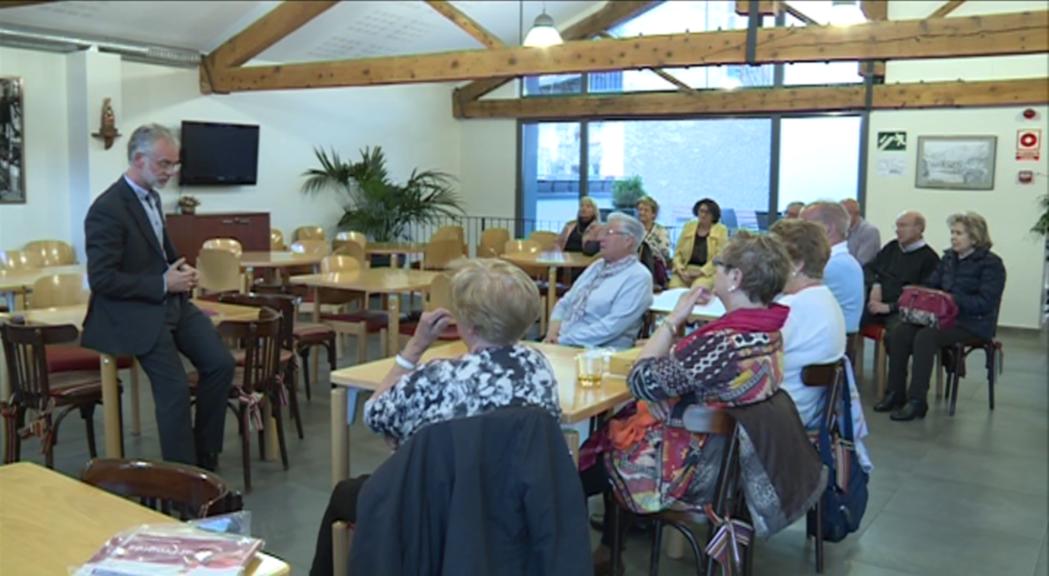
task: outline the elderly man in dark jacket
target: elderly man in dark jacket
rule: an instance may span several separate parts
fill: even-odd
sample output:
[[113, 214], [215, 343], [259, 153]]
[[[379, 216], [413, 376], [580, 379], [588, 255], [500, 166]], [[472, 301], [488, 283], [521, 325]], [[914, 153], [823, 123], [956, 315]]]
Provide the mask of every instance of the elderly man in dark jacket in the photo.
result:
[[[1006, 279], [1006, 272], [1001, 258], [989, 250], [992, 244], [984, 217], [971, 213], [952, 215], [948, 220], [951, 237], [951, 248], [945, 252], [937, 268], [927, 282], [928, 287], [945, 291], [952, 295], [959, 310], [955, 325], [949, 329], [932, 328], [902, 322], [889, 334], [889, 388], [886, 397], [875, 409], [883, 412], [898, 406], [890, 417], [897, 421], [907, 421], [924, 417], [928, 409], [927, 394], [936, 352], [946, 346], [959, 342], [992, 339], [995, 333], [998, 314]], [[913, 354], [913, 368], [909, 393], [906, 386], [908, 358]]]

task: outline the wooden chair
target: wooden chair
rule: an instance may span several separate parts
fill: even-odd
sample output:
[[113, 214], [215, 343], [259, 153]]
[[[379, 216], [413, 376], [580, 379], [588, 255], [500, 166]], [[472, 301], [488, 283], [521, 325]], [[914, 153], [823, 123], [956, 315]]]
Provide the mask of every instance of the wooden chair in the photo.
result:
[[424, 251], [423, 259], [420, 267], [424, 270], [443, 270], [449, 267], [452, 262], [463, 257], [462, 242], [456, 239], [452, 238], [433, 241], [433, 240], [426, 245]]
[[[947, 375], [947, 385], [944, 391], [944, 397], [949, 400], [948, 415], [955, 415], [960, 379], [966, 376], [966, 359], [969, 354], [978, 350], [984, 351], [988, 383], [988, 404], [990, 410], [994, 411], [994, 385], [1004, 369], [1004, 354], [1002, 342], [993, 338], [988, 340], [976, 339], [958, 343], [943, 348], [940, 352], [940, 362]], [[938, 397], [941, 385], [938, 380], [936, 393]]]
[[886, 346], [887, 332], [885, 326], [880, 324], [869, 324], [862, 327], [859, 333], [858, 342], [855, 346], [855, 369], [857, 382], [861, 382], [864, 363], [864, 340], [869, 339], [874, 341], [876, 353], [874, 367], [876, 393], [879, 400], [884, 397], [887, 383], [887, 350]]
[[[47, 367], [46, 346], [76, 341], [79, 332], [74, 325], [29, 325], [13, 322], [0, 323], [0, 330], [12, 393], [9, 401], [0, 402], [5, 430], [4, 463], [11, 463], [20, 460], [21, 440], [33, 436], [40, 437], [47, 467], [53, 468], [53, 452], [61, 422], [72, 409], [79, 410], [86, 427], [89, 453], [93, 457], [97, 456], [93, 422], [94, 407], [102, 402], [100, 374], [96, 363], [94, 371], [50, 373]], [[32, 419], [27, 425], [26, 416], [32, 411]]]
[[238, 512], [244, 508], [240, 493], [231, 489], [222, 478], [206, 470], [180, 463], [117, 459], [91, 459], [81, 472], [80, 479], [85, 483], [122, 497], [135, 499], [142, 505], [185, 521]]
[[304, 240], [315, 240], [326, 241], [326, 235], [323, 227], [317, 226], [303, 226], [295, 229], [292, 238], [293, 242], [296, 242]]
[[529, 236], [529, 240], [531, 240], [538, 243], [542, 252], [557, 250], [558, 246], [557, 247], [558, 234], [550, 231], [533, 231]]
[[327, 242], [322, 239], [306, 239], [294, 241], [290, 247], [290, 251], [299, 254], [318, 255], [325, 256], [331, 253], [331, 249]]
[[[451, 309], [451, 289], [452, 275], [448, 273], [442, 273], [433, 278], [424, 306], [424, 311], [431, 311], [438, 308]], [[399, 338], [402, 348], [413, 335], [418, 325], [417, 321], [400, 323], [399, 330]], [[453, 323], [446, 328], [438, 338], [443, 341], [455, 341], [460, 339], [456, 325]]]
[[69, 243], [59, 240], [39, 240], [27, 243], [22, 250], [28, 254], [32, 254], [34, 259], [39, 259], [40, 267], [64, 266], [76, 264], [77, 260], [75, 251]]
[[509, 240], [505, 243], [503, 253], [505, 254], [521, 252], [532, 253], [537, 253], [542, 252], [541, 244], [539, 242], [532, 240], [524, 240], [516, 239], [514, 240]]
[[17, 250], [9, 250], [5, 251], [0, 251], [0, 270], [17, 271], [31, 269], [35, 269], [43, 267], [43, 261], [39, 254]]
[[287, 249], [283, 233], [279, 229], [271, 228], [270, 235], [270, 251], [283, 251]]
[[[245, 492], [251, 492], [250, 428], [252, 420], [261, 419], [262, 404], [268, 403], [273, 407], [272, 412], [276, 424], [279, 447], [283, 467], [286, 471], [289, 466], [282, 411], [279, 407], [281, 403], [282, 371], [280, 360], [281, 340], [281, 314], [269, 308], [261, 308], [259, 320], [222, 322], [218, 327], [219, 334], [228, 341], [239, 343], [244, 357], [243, 366], [238, 368], [230, 395], [229, 408], [236, 414], [242, 443], [242, 458]], [[260, 452], [264, 452], [265, 434], [259, 429]]]
[[[725, 443], [720, 467], [714, 490], [712, 509], [720, 517], [730, 516], [736, 519], [745, 519], [749, 517], [742, 489], [739, 460], [739, 444], [738, 425], [735, 419], [726, 412], [710, 410], [705, 421], [696, 421], [690, 430], [723, 437]], [[694, 524], [708, 524], [708, 542], [718, 529], [701, 511], [683, 511], [671, 510], [658, 513], [637, 516], [652, 520], [652, 545], [650, 553], [650, 576], [657, 576], [661, 557], [663, 526], [669, 526], [681, 534], [693, 552], [697, 574], [713, 575], [718, 567], [716, 560], [705, 554], [690, 526]], [[621, 559], [622, 541], [622, 532], [620, 528], [622, 504], [616, 500], [611, 507], [612, 519], [612, 574], [618, 574], [616, 563]], [[742, 573], [749, 574], [751, 569], [754, 541], [746, 547], [743, 559]]]
[[65, 274], [57, 274], [40, 278], [33, 284], [32, 293], [28, 307], [36, 309], [84, 304], [88, 302], [89, 296], [89, 291], [85, 289], [84, 275], [80, 273], [69, 273]]
[[[344, 335], [353, 336], [357, 342], [357, 363], [363, 363], [367, 356], [367, 335], [376, 333], [380, 334], [380, 348], [385, 358], [386, 352], [386, 330], [388, 319], [385, 312], [366, 310], [363, 303], [368, 300], [362, 300], [363, 295], [351, 293], [343, 290], [326, 290], [322, 289], [318, 291], [319, 301], [314, 304], [318, 306], [333, 305], [344, 307], [350, 303], [358, 303], [358, 310], [348, 311], [324, 312], [323, 307], [320, 316], [322, 321], [333, 329], [338, 338]], [[343, 272], [353, 272], [359, 270], [362, 265], [353, 257], [333, 255], [324, 258], [321, 263], [322, 273]], [[341, 347], [341, 342], [336, 347], [336, 356]]]
[[241, 244], [238, 240], [231, 238], [213, 238], [205, 241], [202, 246], [202, 249], [216, 249], [229, 251], [235, 254], [239, 257], [243, 254], [243, 249]]
[[243, 290], [243, 276], [240, 269], [240, 255], [228, 249], [208, 248], [203, 248], [197, 257], [196, 266], [199, 273], [199, 281], [198, 290], [209, 295], [215, 295], [227, 292], [239, 292]]
[[510, 239], [510, 235], [508, 230], [504, 228], [491, 228], [483, 231], [477, 249], [476, 256], [480, 258], [494, 258], [503, 254], [506, 248], [506, 244]]
[[444, 226], [435, 231], [429, 241], [431, 243], [437, 241], [454, 239], [458, 241], [461, 251], [462, 256], [468, 256], [468, 246], [465, 241], [465, 234], [462, 226], [453, 225], [451, 226]]
[[337, 246], [331, 255], [346, 256], [351, 257], [357, 260], [360, 264], [362, 268], [367, 268], [369, 263], [364, 245], [354, 241], [347, 240], [345, 241], [336, 241], [335, 246]]
[[346, 243], [352, 242], [360, 245], [362, 249], [366, 249], [367, 245], [367, 238], [363, 233], [355, 231], [342, 231], [337, 233], [333, 241], [333, 252]]
[[[280, 313], [280, 362], [282, 369], [282, 380], [286, 390], [290, 393], [289, 400], [291, 417], [295, 420], [299, 439], [304, 438], [301, 417], [297, 398], [296, 374], [298, 367], [296, 361], [294, 337], [295, 311], [295, 298], [289, 295], [250, 293], [246, 294], [222, 294], [219, 302], [258, 308], [269, 308]], [[244, 367], [245, 357], [241, 350], [233, 353], [237, 367]]]
[[[825, 388], [823, 414], [824, 424], [833, 436], [837, 436], [836, 423], [838, 412], [837, 408], [842, 395], [850, 393], [846, 390], [845, 367], [846, 357], [833, 363], [810, 365], [803, 367], [801, 377], [803, 384], [808, 387], [816, 387]], [[823, 498], [819, 498], [809, 513], [814, 516], [815, 531], [815, 551], [816, 573], [822, 573], [824, 566], [824, 546], [821, 503]]]

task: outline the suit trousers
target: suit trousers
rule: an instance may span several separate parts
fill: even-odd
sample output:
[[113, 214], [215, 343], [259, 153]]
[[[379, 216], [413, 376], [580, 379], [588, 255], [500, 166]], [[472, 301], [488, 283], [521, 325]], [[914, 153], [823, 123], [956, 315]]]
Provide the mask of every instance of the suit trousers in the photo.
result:
[[[934, 357], [941, 348], [962, 341], [975, 338], [970, 332], [957, 326], [946, 330], [917, 325], [901, 321], [889, 334], [888, 339], [889, 370], [888, 383], [888, 390], [900, 398], [907, 397], [913, 401], [927, 402], [927, 395], [933, 368]], [[913, 355], [913, 362], [909, 395], [907, 388], [908, 361]]]
[[[209, 318], [182, 296], [169, 295], [166, 301], [165, 326], [152, 349], [137, 359], [151, 382], [163, 460], [197, 465], [197, 450], [216, 455], [222, 450], [226, 407], [235, 370], [234, 359]], [[197, 370], [199, 377], [196, 396], [196, 421], [191, 425], [190, 411], [191, 397], [187, 376], [180, 353], [186, 356]]]

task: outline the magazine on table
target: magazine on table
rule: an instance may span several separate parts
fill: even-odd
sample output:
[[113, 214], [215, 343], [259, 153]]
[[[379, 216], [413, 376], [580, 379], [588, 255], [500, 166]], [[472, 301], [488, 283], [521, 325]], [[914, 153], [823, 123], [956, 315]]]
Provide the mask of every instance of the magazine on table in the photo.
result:
[[232, 534], [222, 534], [204, 531], [186, 524], [162, 524], [158, 525], [143, 525], [112, 537], [89, 561], [75, 570], [74, 576], [129, 576], [138, 575], [165, 576], [241, 576], [263, 546], [263, 540]]

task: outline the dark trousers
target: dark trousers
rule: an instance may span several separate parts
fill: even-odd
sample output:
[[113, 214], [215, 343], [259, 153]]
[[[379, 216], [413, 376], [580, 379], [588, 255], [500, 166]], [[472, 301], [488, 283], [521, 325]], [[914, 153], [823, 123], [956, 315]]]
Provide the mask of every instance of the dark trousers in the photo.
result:
[[310, 576], [328, 576], [333, 574], [333, 560], [332, 525], [338, 521], [352, 523], [356, 521], [357, 502], [358, 496], [365, 482], [370, 476], [366, 475], [341, 481], [336, 485], [324, 514], [318, 533], [315, 549], [315, 553], [310, 572]]
[[[934, 356], [942, 347], [975, 337], [971, 333], [959, 327], [943, 330], [901, 322], [889, 333], [888, 340], [889, 369], [888, 388], [898, 398], [908, 397], [912, 401], [926, 402], [928, 390], [933, 368]], [[908, 361], [913, 355], [913, 362], [909, 395], [907, 388]]]
[[[163, 460], [195, 465], [197, 450], [215, 454], [222, 451], [226, 405], [235, 370], [235, 363], [227, 347], [221, 339], [211, 320], [184, 298], [169, 297], [166, 304], [166, 329], [162, 330], [154, 348], [137, 358], [151, 382]], [[191, 426], [190, 407], [190, 390], [180, 353], [184, 354], [199, 372], [195, 421]]]
[[[604, 515], [600, 541], [602, 545], [611, 548], [612, 544], [612, 521], [613, 507], [618, 506], [611, 493], [611, 486], [606, 468], [600, 459], [594, 465], [579, 474], [585, 497], [602, 494], [604, 503]], [[621, 535], [625, 533], [629, 525], [633, 522], [634, 516], [631, 512], [621, 509], [619, 526]], [[621, 537], [620, 542], [625, 541]]]

